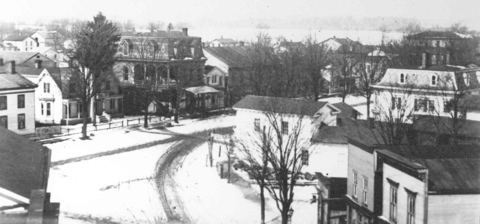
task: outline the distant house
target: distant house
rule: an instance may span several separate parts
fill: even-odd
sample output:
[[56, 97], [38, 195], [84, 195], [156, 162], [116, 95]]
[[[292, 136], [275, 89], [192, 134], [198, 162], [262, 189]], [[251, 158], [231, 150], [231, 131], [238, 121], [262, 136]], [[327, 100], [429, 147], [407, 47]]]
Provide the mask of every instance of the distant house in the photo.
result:
[[466, 35], [449, 31], [426, 31], [407, 36], [407, 39], [412, 41], [414, 45], [420, 48], [420, 52], [425, 56], [422, 59], [421, 55], [414, 55], [422, 61], [418, 60], [416, 66], [423, 64], [423, 67], [427, 67], [433, 65], [448, 65], [452, 64], [457, 65], [465, 65], [469, 59], [468, 57], [473, 56], [473, 54], [470, 55], [466, 52], [473, 49], [477, 46], [473, 46], [474, 41], [471, 35]]
[[245, 46], [236, 46], [232, 47], [211, 47], [203, 49], [207, 58], [206, 65], [212, 69], [207, 69], [205, 75], [205, 81], [206, 85], [225, 91], [225, 105], [228, 106], [232, 105], [244, 97], [249, 94], [249, 89], [245, 89], [245, 85], [242, 85], [243, 79], [248, 76], [247, 71], [250, 66], [251, 68], [251, 62], [248, 56], [249, 47]]
[[[454, 111], [454, 105], [452, 100], [468, 95], [470, 91], [480, 88], [480, 84], [479, 80], [480, 74], [480, 68], [475, 66], [470, 68], [455, 66], [432, 66], [426, 69], [406, 68], [389, 68], [380, 82], [372, 87], [376, 90], [376, 105], [378, 108], [373, 110], [382, 111], [387, 111], [392, 110], [393, 114], [397, 114], [397, 110], [405, 110], [405, 114], [441, 116], [450, 117]], [[456, 112], [463, 113], [465, 112], [462, 110]], [[386, 118], [378, 117], [381, 120]], [[468, 117], [468, 110], [466, 116]]]
[[441, 146], [411, 146], [379, 147], [376, 151], [377, 156], [376, 171], [382, 173], [378, 189], [382, 189], [380, 198], [382, 201], [374, 202], [382, 205], [378, 223], [404, 223], [409, 224], [418, 223], [477, 223], [480, 219], [480, 180], [480, 147], [471, 145]]
[[[302, 121], [302, 130], [299, 137], [307, 142], [309, 147], [306, 151], [309, 153], [304, 155], [302, 172], [308, 172], [312, 174], [316, 172], [320, 172], [331, 177], [346, 177], [347, 171], [347, 150], [344, 144], [331, 144], [325, 141], [321, 142], [315, 141], [319, 133], [326, 128], [337, 126], [339, 122], [353, 119], [350, 114], [354, 109], [347, 110], [348, 105], [342, 103], [338, 104], [331, 104], [327, 102], [316, 102], [283, 98], [279, 98], [248, 95], [232, 107], [236, 110], [236, 123], [235, 134], [241, 139], [249, 135], [251, 139], [261, 134], [263, 129], [267, 129], [271, 127], [271, 123], [268, 119], [268, 115], [273, 115], [277, 117], [282, 127], [286, 133], [291, 133], [300, 118]], [[344, 112], [336, 106], [344, 108]]]
[[238, 44], [240, 43], [230, 38], [226, 38], [220, 37], [222, 38], [216, 39], [214, 40], [209, 43], [209, 47], [227, 47], [240, 45]]
[[60, 49], [62, 46], [63, 42], [63, 38], [58, 32], [54, 31], [36, 31], [36, 32], [29, 36], [35, 40], [36, 47], [44, 48], [45, 47], [51, 47], [55, 49]]
[[14, 46], [20, 51], [28, 51], [36, 47], [35, 45], [36, 45], [35, 39], [27, 35], [11, 35], [4, 39], [3, 44], [6, 45], [10, 44]]
[[33, 52], [11, 51], [0, 51], [0, 59], [3, 59], [4, 62], [11, 61], [15, 61], [15, 62], [17, 66], [26, 67], [34, 67], [40, 65], [40, 67], [49, 68], [53, 67], [57, 67], [57, 65], [55, 61], [50, 59], [47, 57], [37, 52]]
[[56, 65], [59, 67], [69, 67], [70, 65], [70, 58], [64, 53], [58, 50], [56, 50], [52, 47], [38, 47], [31, 50], [29, 51], [33, 52], [37, 52], [56, 62]]
[[19, 49], [15, 46], [13, 44], [9, 43], [6, 44], [0, 43], [0, 51], [19, 51]]
[[[0, 206], [2, 211], [0, 214], [0, 223], [31, 223], [26, 220], [35, 220], [35, 222], [42, 223], [47, 220], [51, 223], [52, 220], [58, 220], [59, 208], [59, 203], [50, 203], [50, 194], [46, 192], [48, 184], [48, 180], [50, 167], [50, 161], [51, 153], [49, 149], [24, 137], [2, 127], [0, 127], [0, 156], [1, 160], [0, 167]], [[0, 73], [0, 78], [4, 75]]]
[[27, 135], [35, 133], [35, 116], [34, 109], [35, 107], [34, 92], [37, 85], [25, 78], [16, 72], [15, 67], [15, 62], [10, 62], [9, 64], [0, 68], [0, 126], [22, 135]]

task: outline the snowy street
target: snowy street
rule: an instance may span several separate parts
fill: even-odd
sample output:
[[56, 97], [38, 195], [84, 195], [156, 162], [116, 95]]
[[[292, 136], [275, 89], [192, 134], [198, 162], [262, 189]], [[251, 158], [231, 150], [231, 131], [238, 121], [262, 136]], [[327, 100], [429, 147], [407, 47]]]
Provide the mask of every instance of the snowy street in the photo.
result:
[[[60, 223], [226, 223], [260, 223], [260, 206], [257, 187], [240, 178], [232, 178], [232, 183], [227, 183], [227, 179], [221, 179], [216, 167], [206, 167], [206, 156], [209, 148], [206, 140], [209, 130], [215, 129], [217, 134], [229, 132], [234, 116], [220, 116], [203, 120], [182, 120], [180, 125], [165, 130], [151, 129], [121, 129], [98, 132], [89, 140], [83, 141], [73, 138], [46, 146], [52, 149], [52, 164], [48, 189], [52, 193], [52, 201], [61, 202]], [[298, 209], [292, 219], [298, 223], [315, 223], [316, 205], [308, 201], [315, 189], [312, 185], [305, 187], [297, 187], [294, 209]], [[279, 223], [278, 211], [273, 200], [268, 198], [266, 214], [268, 223]], [[213, 143], [214, 164], [225, 160], [224, 155], [218, 151], [222, 144]], [[233, 170], [232, 177], [238, 177]]]

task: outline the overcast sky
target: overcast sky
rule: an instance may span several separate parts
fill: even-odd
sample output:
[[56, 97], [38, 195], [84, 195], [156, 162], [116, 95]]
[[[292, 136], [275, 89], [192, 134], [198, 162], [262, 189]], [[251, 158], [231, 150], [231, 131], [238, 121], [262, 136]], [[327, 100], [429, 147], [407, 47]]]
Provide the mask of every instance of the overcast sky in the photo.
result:
[[89, 19], [101, 10], [109, 19], [124, 20], [130, 19], [138, 23], [146, 23], [150, 21], [176, 22], [183, 21], [191, 22], [208, 26], [208, 20], [214, 20], [235, 21], [249, 19], [263, 19], [296, 17], [307, 18], [329, 16], [361, 16], [372, 17], [381, 16], [415, 18], [432, 24], [447, 25], [456, 22], [461, 22], [471, 27], [480, 28], [480, 0], [348, 0], [222, 0], [99, 0], [8, 0], [2, 3], [3, 10], [0, 14], [0, 20], [7, 21], [23, 21], [29, 23], [39, 20], [47, 20], [61, 18], [72, 18]]

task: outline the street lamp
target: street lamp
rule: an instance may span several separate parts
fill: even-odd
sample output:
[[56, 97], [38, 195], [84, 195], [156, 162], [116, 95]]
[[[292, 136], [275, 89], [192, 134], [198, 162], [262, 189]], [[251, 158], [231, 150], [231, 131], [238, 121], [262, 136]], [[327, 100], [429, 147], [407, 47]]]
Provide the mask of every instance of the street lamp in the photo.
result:
[[288, 223], [290, 223], [291, 224], [292, 220], [292, 218], [294, 210], [291, 208], [290, 208], [288, 212]]

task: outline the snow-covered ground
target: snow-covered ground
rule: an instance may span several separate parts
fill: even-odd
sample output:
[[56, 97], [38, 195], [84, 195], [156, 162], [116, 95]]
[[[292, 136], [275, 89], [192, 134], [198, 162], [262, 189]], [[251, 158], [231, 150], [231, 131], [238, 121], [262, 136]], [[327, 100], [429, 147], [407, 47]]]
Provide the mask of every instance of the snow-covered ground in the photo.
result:
[[[51, 170], [48, 191], [52, 193], [51, 201], [61, 203], [60, 223], [165, 223], [167, 219], [158, 195], [154, 178], [158, 160], [174, 142], [167, 142], [162, 144], [137, 150], [125, 152], [54, 166]], [[220, 179], [216, 167], [206, 167], [207, 144], [203, 144], [184, 159], [182, 164], [173, 177], [177, 185], [177, 190], [191, 221], [195, 223], [258, 223], [260, 219], [260, 204], [258, 198], [258, 186], [250, 185], [246, 182], [227, 183], [227, 179]], [[56, 161], [124, 148], [133, 145], [171, 138], [175, 133], [187, 134], [201, 131], [206, 129], [231, 126], [234, 116], [220, 116], [213, 119], [184, 120], [177, 126], [163, 130], [153, 130], [135, 129], [125, 133], [125, 129], [120, 129], [98, 132], [90, 140], [80, 141], [77, 136], [70, 136], [70, 140], [48, 145], [52, 150], [52, 156]], [[311, 204], [310, 199], [315, 191], [314, 186], [296, 187], [295, 195], [293, 223], [316, 223], [316, 204]], [[272, 199], [267, 199], [267, 213], [268, 223], [280, 223], [279, 213]], [[225, 155], [218, 157], [219, 143], [214, 143], [214, 163], [225, 159]]]

